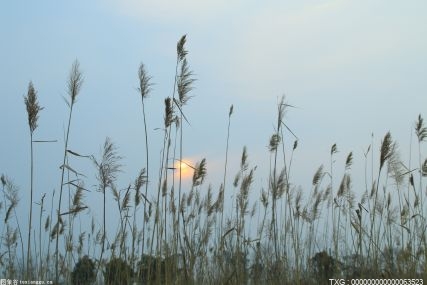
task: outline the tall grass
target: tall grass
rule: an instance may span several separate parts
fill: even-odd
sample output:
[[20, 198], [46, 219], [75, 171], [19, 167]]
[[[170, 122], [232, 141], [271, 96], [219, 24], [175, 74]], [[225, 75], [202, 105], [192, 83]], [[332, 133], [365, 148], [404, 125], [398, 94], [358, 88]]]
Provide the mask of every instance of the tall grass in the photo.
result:
[[115, 183], [115, 181], [120, 170], [121, 164], [120, 166], [119, 162], [121, 158], [118, 154], [115, 146], [108, 137], [105, 140], [103, 147], [102, 155], [100, 160], [93, 159], [95, 165], [97, 169], [97, 178], [99, 185], [98, 191], [102, 193], [102, 224], [101, 251], [100, 256], [98, 260], [98, 271], [103, 261], [103, 257], [105, 250], [105, 244], [107, 237], [106, 214], [106, 200], [107, 190], [111, 189], [115, 198], [119, 203], [119, 197]]
[[31, 242], [32, 220], [33, 193], [34, 177], [34, 172], [33, 149], [33, 135], [38, 125], [39, 111], [43, 109], [39, 104], [37, 98], [37, 93], [34, 88], [34, 87], [31, 81], [28, 87], [28, 91], [27, 95], [24, 99], [26, 107], [28, 118], [28, 123], [30, 131], [30, 197], [29, 218], [29, 222], [27, 246], [27, 262], [26, 264], [27, 268], [27, 272], [26, 276], [30, 278], [31, 267]]
[[[412, 131], [417, 137], [417, 162], [415, 167], [401, 159], [398, 145], [389, 131], [377, 147], [372, 140], [361, 158], [364, 163], [365, 176], [355, 177], [352, 169], [358, 157], [352, 150], [342, 159], [335, 143], [328, 153], [329, 161], [317, 167], [312, 177], [310, 189], [304, 189], [291, 179], [293, 161], [299, 158], [298, 138], [286, 123], [287, 112], [292, 106], [282, 96], [277, 105], [273, 135], [267, 140], [270, 162], [265, 185], [256, 186], [257, 176], [263, 173], [251, 164], [249, 150], [244, 146], [233, 182], [226, 181], [230, 174], [229, 153], [233, 104], [228, 111], [224, 172], [218, 191], [206, 182], [209, 161], [201, 157], [195, 165], [187, 165], [193, 169], [193, 176], [187, 187], [180, 166], [184, 163], [184, 126], [189, 123], [187, 116], [190, 110], [187, 104], [196, 80], [188, 64], [187, 37], [183, 36], [178, 41], [173, 91], [171, 96], [164, 99], [163, 140], [158, 160], [159, 166], [157, 180], [149, 172], [154, 164], [150, 159], [150, 134], [146, 118], [145, 101], [151, 89], [151, 79], [142, 63], [139, 67], [138, 75], [142, 109], [145, 163], [133, 182], [123, 186], [119, 185], [122, 159], [117, 147], [110, 138], [105, 138], [100, 156], [82, 155], [69, 149], [69, 142], [73, 109], [83, 81], [78, 62], [73, 63], [68, 82], [69, 110], [61, 169], [61, 183], [57, 191], [42, 196], [40, 200], [38, 243], [33, 235], [33, 153], [30, 158], [31, 173], [29, 227], [27, 239], [22, 235], [20, 218], [17, 214], [19, 189], [6, 175], [1, 175], [2, 195], [0, 209], [3, 221], [0, 248], [0, 273], [8, 279], [33, 278], [69, 284], [307, 284], [328, 283], [330, 278], [425, 278], [427, 265], [425, 190], [423, 181], [427, 175], [427, 160], [424, 155], [427, 132], [422, 116], [418, 116]], [[95, 176], [98, 182], [94, 191], [84, 185], [83, 175], [71, 166], [69, 156], [92, 159], [95, 174], [85, 173], [86, 177]], [[30, 130], [31, 148], [40, 108], [33, 86], [30, 82], [26, 103]], [[101, 209], [85, 204], [84, 200], [91, 197], [100, 200]], [[78, 214], [91, 219], [91, 223], [75, 223]], [[112, 213], [117, 217], [117, 225], [109, 225], [107, 217]], [[69, 190], [68, 209], [64, 210], [64, 190]], [[357, 179], [363, 186], [360, 192], [353, 184]], [[98, 210], [103, 213], [99, 219], [94, 212]], [[111, 197], [116, 209], [109, 208]], [[63, 236], [63, 247], [58, 241]], [[51, 254], [54, 239], [55, 251]], [[44, 202], [49, 196], [51, 203]]]
[[216, 207], [220, 208], [221, 214], [220, 213], [219, 232], [219, 236], [223, 236], [224, 218], [224, 206], [223, 208], [226, 189], [226, 181], [227, 173], [228, 159], [229, 145], [230, 135], [231, 115], [232, 115], [234, 110], [234, 106], [232, 105], [231, 104], [228, 115], [227, 137], [226, 141], [225, 158], [224, 168], [223, 181], [220, 187], [219, 193], [218, 194], [218, 198], [220, 202], [220, 204]]
[[68, 88], [69, 102], [65, 99], [67, 104], [69, 108], [69, 113], [67, 127], [65, 137], [65, 141], [63, 159], [61, 167], [61, 175], [59, 191], [59, 196], [57, 212], [57, 221], [55, 225], [53, 235], [56, 239], [55, 250], [55, 282], [58, 283], [59, 281], [59, 236], [62, 231], [63, 222], [60, 215], [61, 211], [63, 190], [64, 186], [65, 170], [70, 168], [67, 163], [68, 151], [68, 146], [71, 124], [72, 115], [77, 96], [79, 94], [83, 81], [82, 73], [79, 68], [79, 62], [76, 60], [73, 64], [69, 76], [68, 84]]
[[[138, 71], [139, 85], [138, 91], [140, 92], [144, 125], [145, 148], [146, 164], [145, 170], [141, 172], [135, 184], [136, 195], [135, 196], [135, 210], [137, 205], [138, 207], [140, 197], [139, 192], [140, 187], [145, 184], [144, 206], [144, 210], [142, 230], [142, 238], [141, 253], [141, 257], [144, 256], [146, 227], [147, 205], [148, 185], [149, 175], [148, 177], [149, 169], [149, 152], [148, 137], [146, 117], [145, 110], [145, 100], [148, 96], [151, 89], [151, 82], [150, 84], [151, 77], [147, 73], [143, 64], [141, 63]], [[132, 253], [134, 253], [134, 240], [133, 238]], [[134, 212], [134, 222], [135, 218], [136, 212]], [[136, 224], [134, 224], [135, 230], [136, 228]], [[144, 171], [146, 174], [144, 176]]]

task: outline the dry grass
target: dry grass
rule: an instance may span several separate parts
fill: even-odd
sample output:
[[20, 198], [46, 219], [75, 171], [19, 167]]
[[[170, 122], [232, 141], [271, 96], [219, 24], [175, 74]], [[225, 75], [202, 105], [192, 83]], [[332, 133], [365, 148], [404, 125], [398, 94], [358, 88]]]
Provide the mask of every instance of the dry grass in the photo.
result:
[[[40, 201], [39, 239], [31, 239], [32, 225], [32, 209], [30, 210], [28, 238], [24, 239], [17, 213], [20, 191], [6, 175], [1, 176], [2, 196], [0, 211], [3, 222], [0, 249], [0, 273], [2, 277], [13, 279], [28, 277], [71, 284], [203, 284], [327, 284], [329, 278], [425, 278], [427, 270], [426, 210], [424, 206], [424, 181], [427, 171], [427, 162], [422, 153], [427, 131], [420, 114], [413, 129], [418, 139], [418, 165], [412, 170], [400, 157], [397, 143], [388, 131], [378, 148], [371, 143], [364, 154], [365, 166], [365, 177], [352, 177], [354, 154], [350, 151], [344, 161], [337, 161], [338, 146], [333, 144], [330, 151], [330, 166], [320, 165], [311, 178], [311, 189], [303, 189], [291, 180], [292, 162], [297, 153], [298, 139], [285, 123], [287, 109], [293, 106], [286, 103], [284, 96], [278, 103], [275, 129], [269, 140], [270, 169], [264, 189], [255, 189], [254, 182], [258, 174], [256, 167], [251, 165], [247, 148], [243, 147], [239, 169], [231, 186], [227, 185], [228, 169], [228, 154], [233, 106], [229, 108], [223, 182], [217, 190], [211, 185], [207, 185], [208, 161], [204, 158], [191, 167], [194, 171], [190, 188], [183, 187], [181, 175], [178, 180], [170, 173], [177, 170], [170, 163], [183, 160], [183, 122], [190, 124], [183, 110], [188, 102], [195, 80], [187, 62], [186, 35], [177, 42], [177, 60], [173, 94], [164, 100], [164, 133], [158, 180], [148, 179], [149, 145], [144, 101], [152, 88], [151, 79], [142, 63], [138, 71], [139, 86], [138, 90], [142, 100], [145, 142], [145, 167], [140, 170], [133, 183], [122, 187], [116, 184], [121, 171], [121, 158], [116, 147], [108, 137], [105, 141], [100, 158], [80, 154], [68, 148], [72, 111], [83, 82], [78, 62], [73, 63], [68, 83], [69, 111], [60, 186], [56, 197], [55, 192], [44, 195]], [[35, 90], [31, 82], [25, 99], [31, 136], [37, 127], [38, 112], [42, 109], [38, 104]], [[95, 173], [81, 173], [69, 164], [69, 155], [82, 159], [92, 159]], [[102, 220], [98, 221], [94, 214], [95, 208], [85, 203], [86, 198], [98, 195], [102, 195]], [[118, 214], [119, 224], [109, 228], [106, 219], [106, 211], [113, 211]], [[89, 176], [96, 176], [98, 181], [97, 192], [86, 189], [84, 182]], [[74, 226], [78, 217], [91, 218], [92, 222], [88, 228]], [[63, 210], [63, 192], [65, 188], [70, 192], [68, 208]], [[354, 189], [352, 182], [356, 179], [366, 182], [363, 190]], [[110, 199], [115, 202], [116, 209], [107, 208], [107, 203]], [[368, 179], [368, 172], [378, 174]], [[233, 197], [227, 205], [225, 197]]]

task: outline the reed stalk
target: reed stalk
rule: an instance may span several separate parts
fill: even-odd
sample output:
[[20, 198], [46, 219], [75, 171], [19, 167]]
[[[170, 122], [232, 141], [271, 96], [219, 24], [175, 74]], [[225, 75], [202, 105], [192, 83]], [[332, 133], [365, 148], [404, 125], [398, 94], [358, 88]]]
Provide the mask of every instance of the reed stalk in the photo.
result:
[[39, 111], [40, 111], [44, 108], [39, 105], [37, 98], [37, 93], [34, 87], [31, 81], [28, 86], [28, 91], [27, 95], [24, 99], [26, 107], [28, 118], [28, 123], [30, 131], [30, 196], [29, 219], [28, 237], [27, 244], [27, 264], [26, 262], [27, 269], [26, 274], [26, 278], [30, 279], [31, 269], [31, 242], [32, 220], [33, 191], [34, 185], [34, 169], [33, 146], [33, 135], [38, 126]]
[[68, 85], [68, 89], [69, 101], [65, 100], [69, 108], [69, 113], [67, 127], [66, 131], [65, 140], [63, 159], [61, 167], [61, 175], [60, 184], [58, 205], [57, 212], [57, 220], [55, 228], [58, 230], [57, 231], [54, 233], [56, 238], [55, 251], [55, 283], [59, 284], [59, 236], [60, 234], [59, 227], [61, 223], [60, 213], [61, 213], [62, 198], [63, 192], [65, 171], [68, 154], [68, 149], [69, 137], [71, 126], [71, 122], [73, 111], [74, 105], [76, 102], [77, 95], [79, 94], [83, 81], [83, 77], [80, 68], [79, 62], [76, 60], [73, 64], [69, 76]]

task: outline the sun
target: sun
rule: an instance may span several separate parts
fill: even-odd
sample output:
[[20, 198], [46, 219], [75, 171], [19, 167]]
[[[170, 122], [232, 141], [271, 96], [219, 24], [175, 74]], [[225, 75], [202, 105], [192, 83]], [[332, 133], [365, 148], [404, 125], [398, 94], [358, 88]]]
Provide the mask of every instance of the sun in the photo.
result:
[[181, 172], [181, 178], [184, 179], [188, 179], [192, 177], [194, 170], [192, 166], [192, 162], [190, 160], [184, 159], [181, 161], [177, 160], [174, 165], [175, 171], [175, 176], [179, 178]]

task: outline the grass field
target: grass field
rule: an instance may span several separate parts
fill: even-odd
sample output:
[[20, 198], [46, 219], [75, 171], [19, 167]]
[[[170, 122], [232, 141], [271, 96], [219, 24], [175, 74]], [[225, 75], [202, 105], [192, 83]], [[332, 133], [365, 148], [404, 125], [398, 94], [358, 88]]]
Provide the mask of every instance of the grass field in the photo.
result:
[[[144, 166], [130, 186], [117, 185], [122, 159], [112, 139], [106, 138], [100, 155], [82, 155], [68, 148], [69, 138], [77, 132], [70, 132], [79, 91], [84, 87], [83, 77], [77, 60], [72, 66], [67, 84], [69, 106], [60, 176], [51, 178], [61, 181], [56, 193], [45, 194], [38, 202], [33, 199], [33, 174], [38, 165], [33, 163], [33, 134], [37, 131], [39, 114], [43, 108], [38, 101], [37, 92], [31, 82], [24, 101], [28, 116], [31, 178], [30, 193], [19, 193], [18, 186], [6, 173], [1, 175], [2, 197], [0, 211], [2, 219], [0, 253], [1, 278], [28, 280], [51, 280], [55, 283], [76, 284], [330, 284], [329, 279], [374, 278], [427, 278], [426, 193], [427, 160], [422, 152], [427, 136], [427, 129], [421, 115], [416, 117], [413, 134], [417, 141], [417, 160], [410, 164], [401, 160], [397, 144], [390, 132], [385, 134], [380, 145], [370, 145], [364, 152], [365, 177], [352, 177], [353, 152], [348, 153], [341, 175], [337, 177], [333, 161], [338, 149], [335, 144], [330, 147], [330, 158], [310, 177], [311, 189], [303, 189], [290, 177], [294, 152], [298, 151], [298, 142], [293, 136], [285, 137], [286, 126], [285, 111], [291, 107], [283, 97], [276, 106], [275, 131], [269, 139], [270, 171], [263, 189], [253, 189], [257, 171], [249, 162], [247, 149], [243, 147], [238, 173], [228, 173], [230, 129], [233, 118], [233, 105], [229, 110], [222, 185], [214, 190], [205, 180], [208, 170], [205, 158], [190, 166], [193, 173], [189, 187], [174, 161], [183, 162], [183, 129], [187, 127], [186, 107], [190, 102], [195, 77], [187, 61], [186, 36], [177, 42], [176, 72], [173, 96], [164, 99], [163, 148], [155, 163], [149, 160], [150, 138], [147, 129], [145, 104], [151, 89], [151, 78], [142, 63], [138, 71], [139, 91], [144, 125], [143, 132], [145, 144], [141, 149], [145, 156]], [[69, 157], [91, 161], [95, 172], [83, 174], [69, 164]], [[95, 220], [85, 199], [95, 195], [102, 210], [101, 220]], [[30, 195], [29, 216], [25, 217], [16, 212], [20, 195]], [[107, 214], [113, 210], [120, 219], [116, 229], [108, 225]], [[95, 176], [97, 180], [96, 192], [85, 188], [85, 177]], [[158, 177], [147, 177], [148, 170], [159, 161]], [[85, 228], [76, 225], [76, 219], [82, 217], [92, 223]], [[360, 195], [351, 187], [356, 179], [364, 185]], [[108, 199], [114, 199], [117, 209], [106, 207]], [[233, 202], [224, 200], [233, 193]], [[262, 193], [253, 200], [254, 193]], [[233, 181], [231, 188], [226, 181]]]

